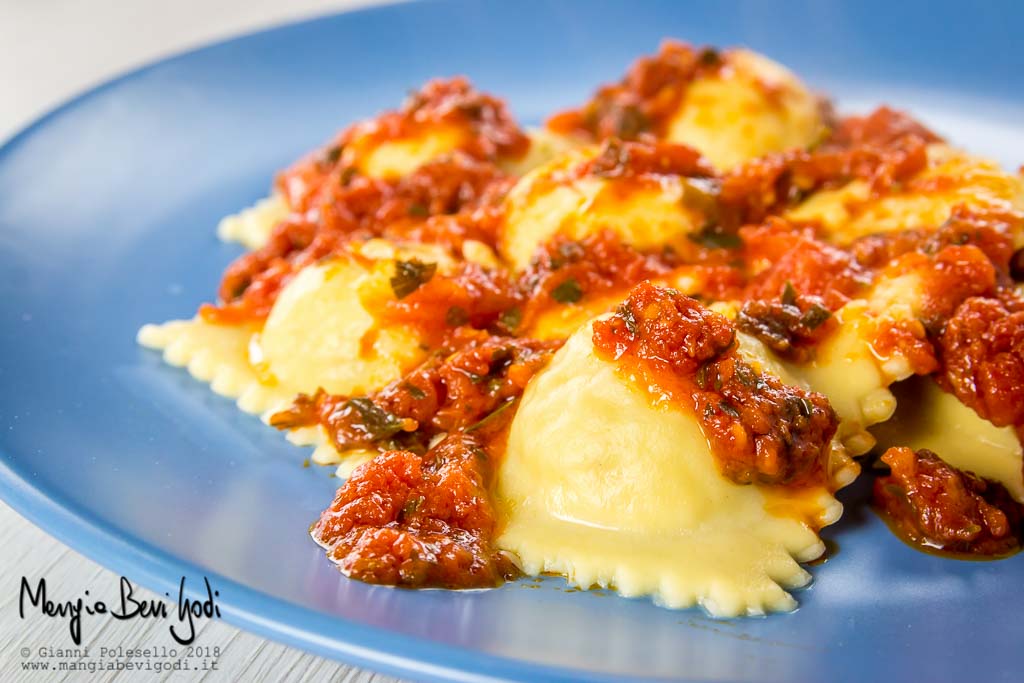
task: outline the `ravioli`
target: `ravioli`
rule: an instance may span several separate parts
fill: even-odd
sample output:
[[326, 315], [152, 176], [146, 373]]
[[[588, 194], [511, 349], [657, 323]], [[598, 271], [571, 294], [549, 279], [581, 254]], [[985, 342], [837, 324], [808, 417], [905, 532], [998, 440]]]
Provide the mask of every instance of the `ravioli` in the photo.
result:
[[820, 101], [789, 71], [772, 60], [749, 50], [729, 50], [724, 56], [725, 66], [716, 73], [696, 78], [686, 89], [680, 106], [668, 124], [666, 139], [695, 147], [719, 169], [726, 170], [746, 161], [771, 153], [793, 148], [807, 148], [822, 138], [827, 132]]
[[[274, 228], [289, 215], [290, 209], [282, 196], [276, 191], [245, 209], [222, 219], [217, 226], [218, 237], [223, 241], [239, 243], [251, 251], [264, 246]], [[459, 145], [449, 146], [450, 140], [444, 135], [422, 133], [423, 139], [418, 142], [395, 143], [375, 150], [364, 164], [375, 177], [393, 179], [407, 175], [424, 164], [454, 151]], [[501, 159], [499, 165], [508, 173], [519, 177], [574, 147], [573, 141], [563, 136], [559, 136], [543, 129], [527, 130], [529, 149], [522, 158]]]
[[[930, 262], [922, 273], [920, 262], [911, 268], [894, 267], [882, 269], [869, 288], [834, 312], [835, 328], [814, 346], [809, 359], [801, 362], [780, 356], [746, 334], [739, 335], [741, 353], [768, 365], [772, 372], [792, 384], [806, 387], [825, 395], [841, 419], [837, 437], [853, 455], [861, 455], [871, 450], [876, 442], [868, 428], [889, 419], [896, 409], [896, 399], [888, 388], [891, 384], [905, 379], [918, 371], [910, 354], [912, 350], [897, 345], [890, 349], [879, 343], [881, 334], [891, 327], [912, 326], [924, 338], [922, 302], [925, 297], [922, 279], [931, 267]], [[736, 316], [742, 304], [722, 305], [723, 312], [730, 317]]]
[[741, 352], [752, 361], [764, 364], [775, 374], [789, 383], [810, 388], [827, 396], [841, 420], [837, 437], [853, 455], [867, 453], [874, 445], [874, 439], [867, 428], [890, 418], [896, 408], [896, 401], [887, 387], [894, 381], [905, 378], [909, 372], [898, 366], [898, 358], [888, 365], [880, 361], [872, 351], [869, 337], [875, 328], [875, 320], [866, 301], [856, 299], [835, 314], [839, 324], [837, 331], [819, 346], [815, 359], [807, 363], [799, 364], [780, 359], [758, 342], [747, 335], [739, 335]]
[[[365, 303], [390, 296], [389, 280], [394, 270], [394, 248], [379, 241], [365, 245], [359, 261], [354, 257], [340, 258], [302, 270], [283, 290], [264, 324], [226, 325], [211, 323], [199, 317], [143, 327], [137, 336], [140, 345], [163, 350], [165, 360], [171, 365], [185, 366], [195, 378], [209, 382], [213, 391], [237, 400], [240, 410], [265, 416], [287, 407], [299, 392], [310, 394], [321, 388], [337, 394], [361, 394], [382, 387], [422, 361], [426, 354], [421, 346], [419, 332], [407, 326], [378, 323]], [[320, 463], [338, 462], [340, 457], [317, 430], [300, 430], [289, 435], [297, 444], [318, 446], [314, 459]], [[365, 261], [373, 252], [382, 258], [376, 261]], [[414, 253], [428, 253], [423, 247]]]
[[[249, 248], [224, 273], [216, 305], [204, 305], [196, 318], [142, 327], [137, 340], [279, 430], [348, 480], [315, 526], [314, 537], [348, 576], [373, 583], [414, 587], [481, 588], [524, 574], [556, 572], [583, 589], [601, 585], [675, 609], [698, 605], [718, 618], [791, 610], [810, 575], [802, 565], [825, 551], [819, 532], [843, 513], [834, 493], [861, 473], [853, 457], [891, 446], [935, 450], [948, 464], [905, 448], [888, 458], [890, 502], [911, 529], [948, 514], [949, 529], [971, 532], [980, 513], [987, 534], [955, 539], [961, 551], [987, 555], [1024, 542], [1024, 485], [1021, 441], [1024, 411], [1005, 409], [1024, 397], [1020, 323], [1024, 318], [1024, 178], [949, 145], [908, 116], [885, 107], [866, 117], [838, 117], [785, 67], [746, 49], [714, 50], [666, 40], [657, 54], [639, 59], [622, 81], [601, 87], [583, 107], [554, 115], [543, 130], [523, 131], [501, 100], [477, 91], [463, 78], [431, 80], [398, 109], [355, 124], [281, 173], [270, 196], [220, 223], [217, 235]], [[997, 428], [934, 383], [940, 371], [969, 405], [1012, 427]], [[934, 471], [954, 497], [934, 495]]]
[[538, 248], [557, 234], [578, 239], [601, 230], [613, 230], [626, 243], [639, 249], [659, 249], [665, 246], [684, 246], [688, 235], [697, 231], [705, 223], [704, 207], [693, 198], [700, 181], [671, 173], [652, 175], [642, 182], [634, 177], [607, 177], [595, 174], [580, 174], [580, 169], [602, 152], [596, 146], [569, 151], [525, 175], [509, 193], [504, 203], [505, 220], [499, 243], [500, 254], [516, 269], [525, 269]]
[[469, 133], [464, 127], [452, 124], [441, 123], [426, 127], [399, 138], [378, 141], [373, 134], [375, 130], [370, 123], [371, 131], [362, 135], [356, 134], [346, 148], [346, 154], [351, 154], [356, 168], [365, 175], [381, 179], [393, 179], [409, 174], [424, 164], [445, 154], [450, 154], [463, 146], [469, 138]]
[[[912, 228], [938, 227], [949, 218], [955, 206], [964, 206], [974, 210], [1000, 212], [1024, 211], [1024, 180], [1002, 170], [995, 162], [974, 156], [940, 143], [927, 146], [928, 166], [900, 189], [875, 196], [866, 181], [855, 180], [837, 189], [818, 191], [785, 215], [790, 221], [819, 223], [830, 241], [842, 245], [848, 244], [863, 236]], [[1024, 233], [1015, 236], [1018, 247], [1024, 245]]]
[[254, 250], [263, 246], [276, 226], [289, 215], [289, 208], [282, 197], [275, 193], [259, 201], [238, 213], [223, 218], [217, 226], [217, 235], [222, 241], [237, 242], [249, 249]]
[[569, 137], [556, 134], [544, 128], [528, 128], [525, 133], [529, 139], [529, 147], [525, 155], [518, 159], [505, 159], [499, 160], [498, 165], [509, 174], [519, 177], [579, 146], [579, 142]]
[[680, 410], [652, 405], [649, 394], [618, 374], [615, 365], [595, 356], [590, 324], [576, 332], [545, 369], [529, 385], [512, 425], [497, 482], [498, 506], [506, 518], [497, 545], [515, 554], [524, 573], [557, 572], [581, 587], [608, 586], [627, 596], [649, 595], [666, 607], [681, 608], [698, 604], [717, 617], [791, 610], [797, 605], [787, 590], [805, 585], [810, 577], [798, 562], [813, 560], [825, 550], [814, 529], [838, 520], [842, 507], [824, 487], [790, 497], [755, 486], [741, 486], [728, 481], [717, 470], [706, 440], [695, 420]]
[[550, 309], [542, 313], [538, 319], [534, 321], [527, 331], [528, 336], [543, 340], [560, 339], [566, 339], [594, 317], [612, 310], [622, 301], [622, 292], [611, 292], [604, 295], [585, 298], [577, 304], [573, 304]]
[[933, 379], [926, 377], [914, 377], [892, 387], [899, 405], [892, 419], [873, 428], [880, 450], [898, 446], [931, 450], [948, 463], [959, 469], [969, 471], [987, 479], [999, 482], [1020, 502], [1024, 502], [1024, 477], [1022, 473], [1022, 447], [1013, 427], [997, 427], [960, 402], [955, 396], [942, 390]]

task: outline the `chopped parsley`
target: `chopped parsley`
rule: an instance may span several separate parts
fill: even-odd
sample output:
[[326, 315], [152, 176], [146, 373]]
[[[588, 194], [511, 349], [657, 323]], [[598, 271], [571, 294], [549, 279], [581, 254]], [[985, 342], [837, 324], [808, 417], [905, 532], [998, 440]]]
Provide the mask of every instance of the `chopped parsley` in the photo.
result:
[[739, 412], [730, 402], [723, 400], [718, 403], [719, 409], [724, 413], [737, 420], [740, 416]]
[[713, 223], [709, 223], [702, 228], [699, 232], [687, 234], [688, 239], [693, 242], [708, 249], [735, 249], [741, 247], [743, 243], [738, 234], [725, 231], [718, 225]]
[[390, 278], [390, 283], [395, 296], [399, 299], [404, 298], [418, 289], [433, 277], [437, 268], [437, 263], [425, 263], [417, 259], [413, 259], [408, 261], [396, 260], [396, 271], [394, 276]]
[[638, 324], [632, 308], [627, 303], [623, 302], [616, 310], [616, 314], [622, 319], [630, 335], [635, 336], [638, 331]]
[[719, 51], [711, 47], [706, 47], [699, 52], [697, 56], [697, 60], [700, 65], [706, 67], [712, 67], [720, 65], [722, 61], [722, 57]]
[[787, 280], [785, 283], [780, 299], [782, 304], [788, 306], [796, 306], [797, 293], [791, 282]]
[[348, 186], [351, 181], [357, 173], [357, 169], [354, 167], [349, 166], [349, 167], [344, 168], [339, 177], [339, 181], [341, 186]]
[[493, 423], [516, 402], [514, 398], [510, 398], [504, 402], [486, 416], [476, 423], [472, 425], [464, 430], [468, 433], [476, 431], [488, 425]]
[[808, 328], [814, 330], [828, 320], [832, 315], [829, 310], [818, 304], [815, 304], [805, 312], [801, 318], [801, 323]]
[[582, 298], [583, 292], [581, 286], [575, 278], [569, 278], [556, 286], [551, 292], [551, 297], [557, 302], [565, 304], [578, 302]]
[[469, 316], [465, 309], [459, 306], [451, 306], [448, 310], [445, 317], [446, 325], [450, 327], [458, 327], [467, 324], [469, 320]]
[[324, 151], [322, 158], [324, 164], [332, 166], [340, 159], [343, 149], [341, 145], [333, 145]]
[[416, 386], [406, 381], [402, 386], [414, 399], [419, 400], [426, 398], [426, 394], [423, 390]]
[[800, 397], [798, 400], [799, 409], [801, 414], [806, 417], [810, 417], [813, 413], [814, 407], [810, 400], [804, 397]]
[[425, 501], [424, 496], [416, 496], [414, 497], [410, 497], [405, 503], [402, 510], [403, 514], [407, 516], [415, 513]]
[[500, 313], [499, 321], [508, 331], [513, 332], [518, 328], [522, 321], [522, 311], [518, 308], [512, 308]]
[[366, 434], [376, 441], [388, 438], [402, 431], [403, 421], [397, 416], [381, 408], [370, 399], [365, 397], [349, 399], [344, 405], [345, 410], [354, 410], [359, 414], [361, 425]]
[[709, 378], [708, 376], [711, 369], [711, 365], [713, 361], [707, 361], [699, 367], [695, 377], [695, 381], [699, 388], [703, 390], [707, 389], [709, 385]]

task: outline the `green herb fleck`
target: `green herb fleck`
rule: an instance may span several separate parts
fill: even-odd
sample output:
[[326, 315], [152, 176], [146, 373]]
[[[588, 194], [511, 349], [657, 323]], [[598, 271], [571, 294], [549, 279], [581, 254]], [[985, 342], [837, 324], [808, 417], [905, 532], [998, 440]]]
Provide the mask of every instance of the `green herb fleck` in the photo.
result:
[[407, 516], [414, 514], [425, 501], [424, 496], [418, 496], [407, 499], [402, 509], [403, 515]]
[[322, 160], [324, 164], [333, 166], [340, 159], [343, 149], [341, 145], [333, 145], [325, 150], [322, 157]]
[[408, 261], [396, 260], [396, 271], [394, 276], [390, 278], [391, 287], [398, 299], [404, 298], [415, 291], [433, 277], [437, 268], [437, 263], [424, 263], [416, 259]]
[[424, 218], [428, 217], [430, 214], [428, 207], [420, 203], [414, 203], [409, 206], [407, 211], [409, 216], [413, 217]]
[[231, 291], [231, 295], [229, 300], [235, 300], [242, 296], [251, 284], [252, 279], [247, 277], [234, 284], [234, 286]]
[[801, 323], [808, 328], [812, 330], [816, 329], [830, 318], [832, 314], [829, 310], [818, 304], [815, 304], [805, 312], [801, 318]]
[[806, 417], [810, 417], [813, 413], [814, 407], [810, 400], [802, 396], [799, 400], [799, 408], [802, 415]]
[[721, 181], [713, 178], [697, 177], [683, 179], [683, 189], [682, 204], [686, 207], [692, 208], [697, 210], [707, 217], [705, 229], [717, 223], [714, 217], [719, 214], [719, 198], [721, 190]]
[[697, 60], [700, 65], [706, 67], [711, 67], [718, 66], [722, 61], [722, 57], [718, 50], [712, 47], [705, 47], [697, 54]]
[[791, 282], [787, 280], [785, 283], [780, 299], [783, 305], [791, 306], [796, 305], [797, 293]]
[[446, 325], [450, 327], [458, 327], [467, 324], [469, 317], [467, 312], [461, 307], [457, 306], [453, 306], [448, 309], [445, 318]]
[[357, 169], [351, 166], [344, 168], [339, 177], [340, 185], [344, 187], [349, 185], [351, 181], [357, 173]]
[[727, 401], [723, 400], [719, 402], [718, 406], [720, 410], [735, 419], [739, 419], [740, 414], [736, 408], [730, 403]]
[[423, 390], [416, 386], [408, 382], [403, 384], [403, 387], [414, 399], [419, 400], [426, 398], [426, 394]]
[[743, 243], [738, 234], [725, 231], [718, 225], [713, 223], [709, 223], [696, 233], [691, 233], [687, 236], [689, 240], [699, 245], [709, 249], [735, 249], [741, 247]]
[[365, 397], [349, 399], [344, 405], [344, 409], [356, 411], [359, 415], [361, 427], [366, 434], [375, 440], [386, 439], [402, 431], [402, 420], [397, 416], [381, 408], [370, 399]]
[[736, 363], [734, 372], [735, 376], [740, 383], [747, 387], [754, 387], [757, 385], [758, 377], [757, 373], [748, 365], [742, 362]]
[[502, 378], [498, 377], [494, 377], [489, 379], [487, 383], [487, 390], [489, 394], [494, 395], [498, 393], [502, 388], [506, 382]]
[[623, 321], [627, 329], [631, 336], [635, 336], [638, 331], [638, 324], [634, 313], [631, 307], [626, 302], [622, 302], [616, 309], [616, 313]]
[[493, 423], [515, 403], [515, 399], [508, 399], [498, 407], [482, 419], [464, 430], [468, 433], [477, 431]]
[[500, 313], [499, 322], [508, 330], [513, 332], [520, 326], [522, 319], [522, 311], [518, 308], [512, 308]]
[[700, 389], [705, 390], [708, 388], [709, 380], [709, 373], [711, 370], [711, 365], [712, 361], [709, 361], [702, 364], [698, 369], [695, 379], [696, 383]]
[[574, 278], [568, 278], [553, 289], [551, 293], [552, 298], [557, 302], [565, 304], [578, 302], [582, 298], [583, 292], [578, 281]]

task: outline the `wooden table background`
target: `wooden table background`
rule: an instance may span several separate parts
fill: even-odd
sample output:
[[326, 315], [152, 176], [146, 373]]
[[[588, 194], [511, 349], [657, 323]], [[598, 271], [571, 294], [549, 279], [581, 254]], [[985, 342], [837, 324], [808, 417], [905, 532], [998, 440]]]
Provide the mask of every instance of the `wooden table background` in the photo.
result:
[[[0, 5], [0, 41], [4, 54], [0, 62], [0, 142], [53, 105], [110, 77], [162, 56], [221, 38], [286, 21], [368, 4], [378, 0], [216, 0], [1, 0]], [[249, 634], [220, 621], [203, 620], [195, 645], [223, 648], [217, 671], [156, 674], [134, 672], [76, 673], [31, 672], [23, 670], [22, 648], [37, 651], [40, 646], [71, 646], [66, 619], [18, 618], [18, 599], [21, 577], [46, 577], [50, 586], [61, 586], [61, 596], [79, 596], [88, 586], [107, 586], [116, 593], [118, 576], [68, 548], [28, 522], [0, 500], [0, 681], [130, 681], [134, 680], [207, 681], [236, 680], [274, 682], [278, 681], [327, 680], [349, 683], [388, 683], [395, 680], [328, 660]], [[148, 647], [173, 644], [162, 620], [117, 620], [109, 618], [83, 629], [83, 646], [92, 646], [93, 659], [99, 646]]]

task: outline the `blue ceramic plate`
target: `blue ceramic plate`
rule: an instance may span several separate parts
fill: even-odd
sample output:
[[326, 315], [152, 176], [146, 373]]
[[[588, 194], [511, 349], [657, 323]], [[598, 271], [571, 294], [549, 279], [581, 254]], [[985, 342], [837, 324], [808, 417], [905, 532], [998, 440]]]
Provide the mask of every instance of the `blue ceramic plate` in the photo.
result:
[[553, 578], [534, 588], [516, 582], [488, 592], [408, 592], [343, 580], [305, 533], [338, 484], [325, 470], [299, 466], [306, 454], [133, 341], [141, 323], [187, 316], [214, 293], [222, 268], [240, 251], [215, 239], [216, 220], [263, 196], [275, 171], [349, 122], [396, 104], [408, 88], [432, 76], [466, 73], [482, 87], [506, 97], [522, 120], [536, 124], [547, 111], [582, 101], [597, 83], [614, 78], [667, 35], [715, 45], [744, 43], [789, 65], [814, 87], [834, 94], [846, 111], [886, 102], [911, 109], [950, 138], [1012, 166], [1024, 161], [1024, 53], [1017, 46], [1024, 5], [860, 2], [763, 3], [455, 2], [398, 5], [315, 20], [233, 40], [161, 62], [96, 89], [53, 112], [7, 143], [0, 158], [0, 494], [21, 513], [82, 553], [158, 591], [174, 591], [181, 576], [212, 578], [226, 619], [246, 629], [331, 657], [418, 679], [660, 679], [752, 681], [1019, 680], [1024, 555], [996, 563], [957, 563], [917, 553], [895, 540], [877, 519], [856, 506], [828, 535], [840, 545], [838, 555], [819, 568], [796, 613], [749, 620], [712, 621], [696, 611], [667, 611], [643, 601], [569, 591]]

